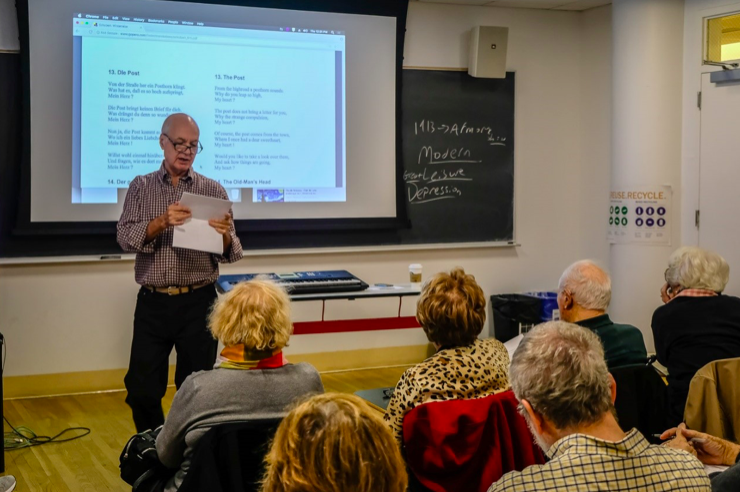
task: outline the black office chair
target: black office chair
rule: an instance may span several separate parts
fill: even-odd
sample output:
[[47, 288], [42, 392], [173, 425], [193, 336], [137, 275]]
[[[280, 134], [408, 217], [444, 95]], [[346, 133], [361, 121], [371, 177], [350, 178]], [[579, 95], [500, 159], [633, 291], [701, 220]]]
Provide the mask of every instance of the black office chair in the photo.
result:
[[617, 391], [615, 406], [619, 423], [623, 430], [628, 431], [633, 428], [637, 428], [649, 442], [660, 443], [660, 439], [653, 436], [655, 434], [660, 434], [668, 428], [668, 408], [667, 385], [657, 371], [648, 363], [631, 365], [615, 368], [610, 371], [616, 381]]
[[270, 443], [282, 419], [278, 418], [270, 418], [222, 424], [213, 427], [199, 440], [194, 453], [190, 468], [178, 492], [196, 492], [200, 491], [219, 492], [255, 492], [259, 490], [264, 470], [264, 458], [269, 448]]

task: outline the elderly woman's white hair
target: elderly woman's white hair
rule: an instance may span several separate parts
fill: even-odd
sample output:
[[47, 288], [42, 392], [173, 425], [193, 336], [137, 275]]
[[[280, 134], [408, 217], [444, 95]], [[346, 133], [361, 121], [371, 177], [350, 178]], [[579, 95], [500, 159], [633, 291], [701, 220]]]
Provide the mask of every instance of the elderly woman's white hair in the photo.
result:
[[673, 252], [668, 261], [668, 267], [665, 273], [665, 280], [671, 288], [681, 287], [687, 289], [704, 289], [722, 293], [729, 280], [729, 266], [725, 259], [717, 253], [698, 247], [682, 247]]
[[584, 309], [606, 311], [610, 303], [611, 297], [611, 280], [608, 274], [591, 260], [581, 260], [570, 265], [563, 273], [559, 282], [559, 291], [568, 291], [576, 303]]

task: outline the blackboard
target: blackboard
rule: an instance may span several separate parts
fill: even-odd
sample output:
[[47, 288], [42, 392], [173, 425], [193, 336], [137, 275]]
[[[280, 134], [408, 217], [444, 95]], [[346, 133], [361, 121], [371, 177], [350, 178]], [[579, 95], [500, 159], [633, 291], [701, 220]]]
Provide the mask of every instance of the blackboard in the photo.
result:
[[514, 97], [515, 73], [508, 72], [505, 79], [482, 79], [471, 77], [466, 72], [405, 69], [403, 76], [403, 116], [402, 120], [405, 199], [411, 228], [402, 234], [402, 243], [512, 242], [514, 238]]

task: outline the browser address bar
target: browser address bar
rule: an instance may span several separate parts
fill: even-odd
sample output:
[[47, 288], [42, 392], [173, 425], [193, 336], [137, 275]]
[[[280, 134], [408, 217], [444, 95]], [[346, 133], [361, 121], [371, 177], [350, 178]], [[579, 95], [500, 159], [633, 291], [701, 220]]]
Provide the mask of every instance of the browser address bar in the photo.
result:
[[299, 43], [274, 40], [261, 40], [254, 38], [230, 38], [211, 36], [205, 36], [178, 34], [170, 34], [138, 32], [124, 32], [99, 30], [94, 32], [95, 35], [132, 38], [141, 39], [153, 39], [196, 42], [231, 45], [245, 45], [261, 47], [288, 48], [298, 48], [333, 49], [337, 48], [337, 44], [329, 43], [305, 42]]

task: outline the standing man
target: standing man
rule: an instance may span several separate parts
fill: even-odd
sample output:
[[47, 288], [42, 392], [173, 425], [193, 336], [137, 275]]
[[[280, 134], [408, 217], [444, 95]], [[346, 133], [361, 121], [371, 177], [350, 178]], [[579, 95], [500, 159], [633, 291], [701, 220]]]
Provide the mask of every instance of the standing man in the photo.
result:
[[124, 381], [128, 394], [125, 402], [131, 407], [137, 432], [155, 428], [164, 423], [161, 400], [166, 391], [169, 355], [174, 344], [177, 354], [175, 382], [178, 389], [189, 374], [196, 371], [211, 369], [215, 361], [217, 344], [207, 328], [207, 317], [216, 295], [214, 283], [219, 274], [218, 263], [232, 263], [242, 258], [242, 248], [234, 229], [232, 214], [210, 220], [209, 224], [224, 237], [222, 255], [173, 247], [173, 226], [182, 225], [191, 215], [190, 210], [178, 204], [184, 192], [228, 200], [227, 193], [220, 184], [197, 173], [192, 168], [194, 158], [202, 149], [199, 139], [199, 129], [195, 121], [187, 114], [177, 113], [166, 117], [158, 141], [165, 154], [160, 170], [136, 178], [131, 182], [117, 228], [117, 241], [126, 252], [136, 252], [135, 271], [136, 282], [140, 285], [134, 319], [134, 333], [128, 372]]

